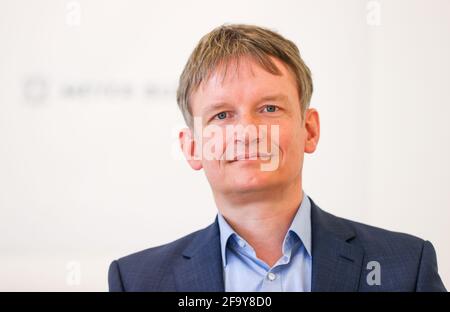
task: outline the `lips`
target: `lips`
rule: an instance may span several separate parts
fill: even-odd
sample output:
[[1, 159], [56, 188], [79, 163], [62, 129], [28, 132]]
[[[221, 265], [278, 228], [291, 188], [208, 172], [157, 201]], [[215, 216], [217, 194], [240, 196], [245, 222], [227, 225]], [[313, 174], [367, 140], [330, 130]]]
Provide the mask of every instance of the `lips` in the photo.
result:
[[249, 154], [240, 154], [235, 156], [231, 161], [232, 162], [246, 160], [255, 160], [259, 159], [264, 160], [269, 160], [272, 155], [269, 153], [253, 153]]

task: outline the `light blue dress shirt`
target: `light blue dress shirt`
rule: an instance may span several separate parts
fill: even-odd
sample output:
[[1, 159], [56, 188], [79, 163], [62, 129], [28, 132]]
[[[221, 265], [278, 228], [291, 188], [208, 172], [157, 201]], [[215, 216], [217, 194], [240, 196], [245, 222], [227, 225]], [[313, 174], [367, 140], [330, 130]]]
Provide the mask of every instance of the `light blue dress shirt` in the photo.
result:
[[307, 292], [311, 291], [312, 254], [311, 251], [311, 220], [310, 216], [311, 204], [308, 197], [305, 193], [302, 201], [284, 238], [282, 249], [283, 256], [271, 267], [261, 260], [257, 258], [255, 251], [244, 239], [235, 232], [220, 213], [218, 215], [218, 221], [220, 232], [221, 249], [225, 288], [226, 292], [235, 291], [303, 291]]

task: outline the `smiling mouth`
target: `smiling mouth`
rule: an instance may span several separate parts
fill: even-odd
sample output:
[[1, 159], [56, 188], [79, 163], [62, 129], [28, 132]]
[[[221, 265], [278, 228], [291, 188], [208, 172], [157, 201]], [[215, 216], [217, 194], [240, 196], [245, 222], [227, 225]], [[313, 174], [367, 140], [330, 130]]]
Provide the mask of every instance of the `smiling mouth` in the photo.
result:
[[272, 155], [268, 153], [258, 153], [256, 154], [245, 154], [237, 155], [231, 160], [229, 162], [245, 161], [260, 160], [268, 160], [270, 159]]

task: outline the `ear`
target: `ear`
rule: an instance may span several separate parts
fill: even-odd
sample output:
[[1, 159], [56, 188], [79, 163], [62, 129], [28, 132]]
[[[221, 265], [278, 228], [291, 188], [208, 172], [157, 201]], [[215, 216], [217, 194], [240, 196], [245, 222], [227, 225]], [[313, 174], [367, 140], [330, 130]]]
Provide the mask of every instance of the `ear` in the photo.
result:
[[319, 116], [318, 112], [314, 109], [308, 109], [305, 113], [305, 120], [306, 138], [304, 152], [309, 153], [313, 153], [316, 149], [320, 136], [320, 125]]
[[192, 169], [197, 170], [202, 169], [202, 164], [200, 155], [195, 155], [199, 153], [197, 153], [196, 142], [193, 134], [191, 128], [184, 128], [180, 130], [179, 135], [180, 146], [188, 162]]

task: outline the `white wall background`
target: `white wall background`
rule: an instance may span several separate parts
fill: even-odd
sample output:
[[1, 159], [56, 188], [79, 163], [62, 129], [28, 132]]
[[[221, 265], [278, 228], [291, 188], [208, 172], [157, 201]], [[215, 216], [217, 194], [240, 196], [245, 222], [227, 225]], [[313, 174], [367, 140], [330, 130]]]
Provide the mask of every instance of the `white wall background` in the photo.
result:
[[48, 291], [107, 290], [107, 269], [112, 260], [136, 251], [171, 241], [211, 223], [216, 211], [204, 173], [193, 172], [184, 161], [175, 159], [176, 131], [183, 124], [174, 95], [178, 77], [189, 54], [201, 36], [220, 24], [237, 22], [258, 24], [274, 29], [297, 43], [314, 76], [315, 89], [312, 104], [321, 113], [322, 133], [318, 151], [306, 159], [304, 189], [324, 209], [335, 214], [377, 226], [413, 234], [432, 241], [437, 250], [440, 272], [445, 284], [450, 288], [450, 248], [449, 244], [450, 170], [450, 0], [403, 0], [225, 1], [56, 1], [1, 0], [0, 5], [0, 290], [31, 290]]

